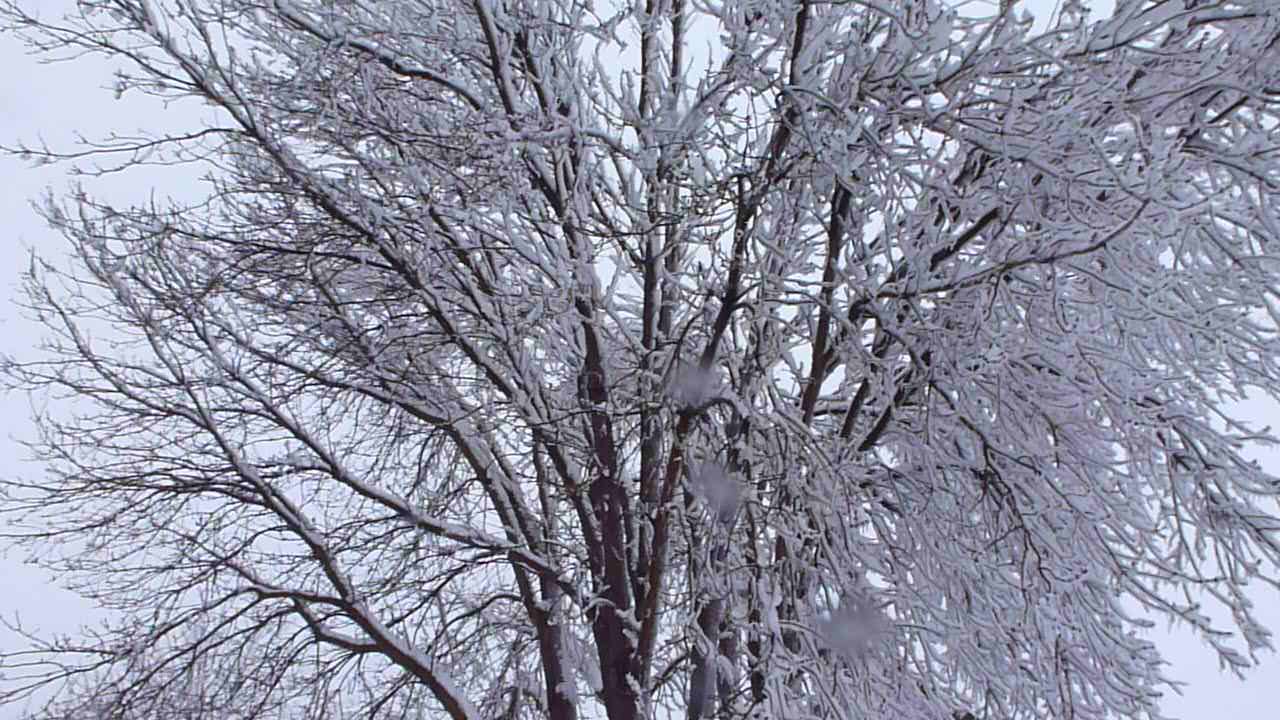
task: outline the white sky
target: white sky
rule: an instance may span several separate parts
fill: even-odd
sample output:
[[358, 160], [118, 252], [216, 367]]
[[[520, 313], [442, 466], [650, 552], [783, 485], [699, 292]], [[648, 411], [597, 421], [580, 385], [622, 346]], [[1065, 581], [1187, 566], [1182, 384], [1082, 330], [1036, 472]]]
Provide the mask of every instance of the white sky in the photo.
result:
[[[118, 103], [112, 98], [110, 70], [95, 60], [41, 66], [28, 56], [14, 37], [0, 33], [0, 145], [13, 145], [19, 138], [33, 143], [42, 137], [57, 147], [70, 147], [76, 128], [93, 137], [108, 128], [128, 132], [140, 127], [191, 126], [199, 110], [189, 107], [164, 107], [133, 95]], [[49, 188], [61, 193], [69, 184], [65, 167], [32, 168], [13, 158], [0, 155], [0, 209], [5, 235], [0, 245], [0, 353], [28, 356], [41, 336], [39, 328], [24, 320], [13, 302], [19, 295], [20, 274], [27, 266], [31, 249], [56, 260], [64, 255], [65, 248], [29, 206]], [[1272, 720], [1278, 716], [1275, 677], [1280, 674], [1280, 660], [1269, 655], [1244, 683], [1219, 672], [1214, 654], [1195, 638], [1183, 632], [1162, 630], [1153, 635], [1172, 664], [1170, 675], [1190, 683], [1183, 696], [1166, 698], [1165, 711], [1186, 719]], [[11, 621], [18, 614], [26, 626], [47, 633], [71, 633], [94, 616], [92, 609], [73, 594], [59, 588], [54, 578], [24, 563], [24, 554], [8, 549], [0, 539], [0, 614]], [[25, 451], [14, 439], [31, 436], [29, 399], [22, 394], [0, 392], [0, 473], [7, 477], [40, 471], [39, 467], [24, 462]], [[95, 193], [142, 202], [159, 183], [155, 173], [136, 173], [90, 184]], [[1280, 599], [1258, 595], [1256, 602], [1267, 611], [1263, 621], [1280, 632]], [[0, 650], [11, 651], [26, 644], [7, 629], [0, 627]], [[1249, 409], [1260, 420], [1280, 419], [1276, 407], [1259, 403]], [[1027, 0], [1024, 4], [1039, 16], [1052, 7], [1054, 0]], [[28, 0], [50, 14], [66, 0]], [[21, 708], [0, 708], [0, 720], [15, 720]], [[1273, 472], [1280, 473], [1280, 455], [1265, 460]], [[192, 194], [200, 191], [189, 178]], [[164, 185], [173, 189], [171, 176]]]

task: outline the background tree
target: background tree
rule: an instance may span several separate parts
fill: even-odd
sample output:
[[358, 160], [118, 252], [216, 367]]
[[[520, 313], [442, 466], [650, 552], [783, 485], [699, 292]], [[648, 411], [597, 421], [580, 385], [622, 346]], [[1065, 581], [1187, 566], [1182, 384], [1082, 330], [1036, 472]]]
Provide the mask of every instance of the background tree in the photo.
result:
[[[637, 0], [79, 0], [77, 14], [55, 21], [3, 0], [0, 13], [40, 49], [125, 61], [117, 91], [202, 100], [218, 109], [216, 124], [126, 145], [130, 163], [195, 162], [209, 167], [207, 199], [114, 208], [80, 191], [46, 213], [75, 249], [75, 270], [38, 265], [29, 277], [30, 307], [53, 332], [43, 356], [4, 366], [16, 385], [91, 402], [92, 412], [39, 418], [46, 476], [10, 480], [4, 512], [27, 521], [29, 542], [61, 549], [47, 562], [112, 611], [116, 623], [82, 639], [42, 642], [0, 661], [26, 678], [3, 699], [54, 686], [47, 718], [267, 717], [634, 718], [1088, 718], [1157, 716], [1162, 660], [1140, 633], [1150, 615], [1188, 622], [1237, 670], [1270, 641], [1242, 590], [1280, 565], [1275, 480], [1239, 454], [1268, 437], [1230, 417], [1229, 400], [1278, 390], [1280, 11], [1268, 0], [1119, 0], [1113, 17], [1093, 23], [1070, 1], [1044, 33], [1011, 1], [984, 18], [933, 0]], [[1201, 604], [1206, 598], [1228, 609], [1235, 627], [1217, 628]]]

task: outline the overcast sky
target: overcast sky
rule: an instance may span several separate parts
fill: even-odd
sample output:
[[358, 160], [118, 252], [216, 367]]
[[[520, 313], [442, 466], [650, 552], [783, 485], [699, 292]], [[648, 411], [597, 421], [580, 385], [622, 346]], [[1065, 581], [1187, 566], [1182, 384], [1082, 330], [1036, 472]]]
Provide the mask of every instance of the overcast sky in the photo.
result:
[[[110, 89], [110, 69], [95, 59], [45, 66], [28, 57], [13, 36], [0, 35], [0, 145], [10, 146], [20, 139], [33, 143], [42, 137], [56, 147], [70, 148], [76, 129], [97, 138], [107, 129], [129, 132], [141, 128], [190, 126], [200, 110], [192, 107], [163, 107], [134, 96], [116, 102]], [[64, 167], [33, 168], [10, 156], [0, 156], [0, 217], [6, 234], [0, 244], [0, 353], [29, 357], [41, 334], [39, 328], [23, 320], [14, 302], [19, 296], [20, 273], [28, 264], [30, 250], [57, 261], [66, 255], [61, 239], [46, 229], [30, 205], [48, 189], [63, 192], [71, 182]], [[1195, 638], [1181, 632], [1167, 633], [1163, 629], [1154, 635], [1173, 665], [1168, 674], [1190, 683], [1183, 696], [1166, 698], [1165, 711], [1185, 719], [1273, 720], [1280, 715], [1279, 660], [1269, 655], [1244, 683], [1219, 672], [1215, 656]], [[55, 579], [24, 563], [25, 553], [7, 548], [0, 544], [0, 614], [11, 621], [18, 614], [25, 625], [43, 632], [71, 632], [94, 615], [90, 607], [73, 594], [59, 588]], [[25, 395], [0, 391], [0, 472], [7, 477], [40, 472], [40, 468], [23, 462], [25, 452], [14, 438], [30, 437], [30, 401]], [[121, 200], [143, 201], [159, 186], [177, 195], [200, 193], [199, 184], [188, 178], [186, 187], [175, 187], [172, 175], [161, 178], [154, 173], [135, 173], [89, 184], [95, 193]], [[1270, 612], [1265, 617], [1270, 627], [1280, 630], [1280, 602], [1259, 592], [1255, 601]], [[1274, 426], [1280, 415], [1273, 406], [1259, 403], [1249, 407], [1254, 417]], [[24, 646], [22, 639], [0, 627], [0, 652]], [[20, 708], [0, 708], [0, 720], [17, 719]], [[49, 11], [64, 0], [27, 0]], [[1280, 473], [1280, 457], [1264, 459], [1273, 473]], [[1053, 0], [1027, 3], [1041, 13]]]

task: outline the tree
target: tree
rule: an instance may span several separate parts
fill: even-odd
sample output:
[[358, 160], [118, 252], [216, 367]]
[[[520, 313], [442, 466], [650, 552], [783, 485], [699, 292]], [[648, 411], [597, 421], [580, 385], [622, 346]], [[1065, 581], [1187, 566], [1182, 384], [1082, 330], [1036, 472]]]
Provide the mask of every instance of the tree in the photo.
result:
[[[93, 410], [39, 418], [46, 475], [9, 480], [4, 512], [28, 521], [26, 541], [60, 549], [48, 562], [115, 613], [110, 625], [81, 640], [39, 641], [2, 661], [26, 674], [5, 699], [60, 687], [42, 712], [48, 718], [260, 717], [639, 718], [1152, 718], [1169, 679], [1143, 630], [1153, 616], [1188, 623], [1237, 671], [1271, 643], [1242, 590], [1250, 579], [1278, 585], [1277, 480], [1240, 454], [1270, 437], [1233, 417], [1231, 400], [1280, 390], [1276, 243], [1280, 241], [1280, 11], [1271, 0], [1120, 0], [1112, 17], [1094, 22], [1068, 1], [1045, 31], [1011, 1], [986, 16], [936, 0], [636, 0], [79, 0], [77, 14], [51, 21], [4, 0], [0, 13], [41, 50], [99, 54], [124, 65], [117, 90], [212, 104], [216, 123], [121, 146], [129, 161], [203, 163], [211, 190], [203, 202], [110, 206], [81, 191], [46, 212], [74, 249], [75, 269], [38, 263], [28, 277], [29, 305], [52, 332], [45, 354], [4, 365], [14, 385], [87, 402]], [[1220, 628], [1203, 601], [1231, 613]]]

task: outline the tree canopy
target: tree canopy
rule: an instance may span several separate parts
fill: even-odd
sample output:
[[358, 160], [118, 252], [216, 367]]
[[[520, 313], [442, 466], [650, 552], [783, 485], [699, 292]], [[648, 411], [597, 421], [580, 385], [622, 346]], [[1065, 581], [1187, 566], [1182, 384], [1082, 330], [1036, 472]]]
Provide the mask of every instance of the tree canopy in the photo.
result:
[[[195, 163], [208, 172], [205, 197], [113, 206], [82, 190], [47, 205], [46, 217], [74, 249], [74, 267], [37, 262], [27, 279], [29, 309], [50, 328], [47, 348], [2, 365], [11, 385], [80, 403], [41, 417], [34, 447], [47, 473], [7, 479], [0, 512], [24, 524], [25, 542], [60, 549], [46, 563], [113, 613], [107, 626], [0, 657], [9, 684], [0, 702], [46, 697], [37, 718], [684, 718], [977, 720], [1155, 718], [1170, 681], [1144, 627], [1166, 617], [1191, 626], [1237, 671], [1272, 643], [1244, 592], [1248, 581], [1279, 585], [1280, 482], [1242, 454], [1272, 436], [1232, 415], [1235, 399], [1280, 392], [1280, 125], [1280, 7], [1271, 0], [1117, 0], [1113, 15], [1096, 20], [1073, 0], [1040, 25], [1014, 0], [987, 7], [928, 0], [86, 0], [64, 19], [46, 17], [19, 0], [0, 0], [0, 19], [43, 52], [97, 56], [120, 65], [117, 93], [204, 102], [217, 111], [209, 125], [108, 146], [122, 164]], [[76, 152], [38, 147], [21, 150], [55, 160]]]

